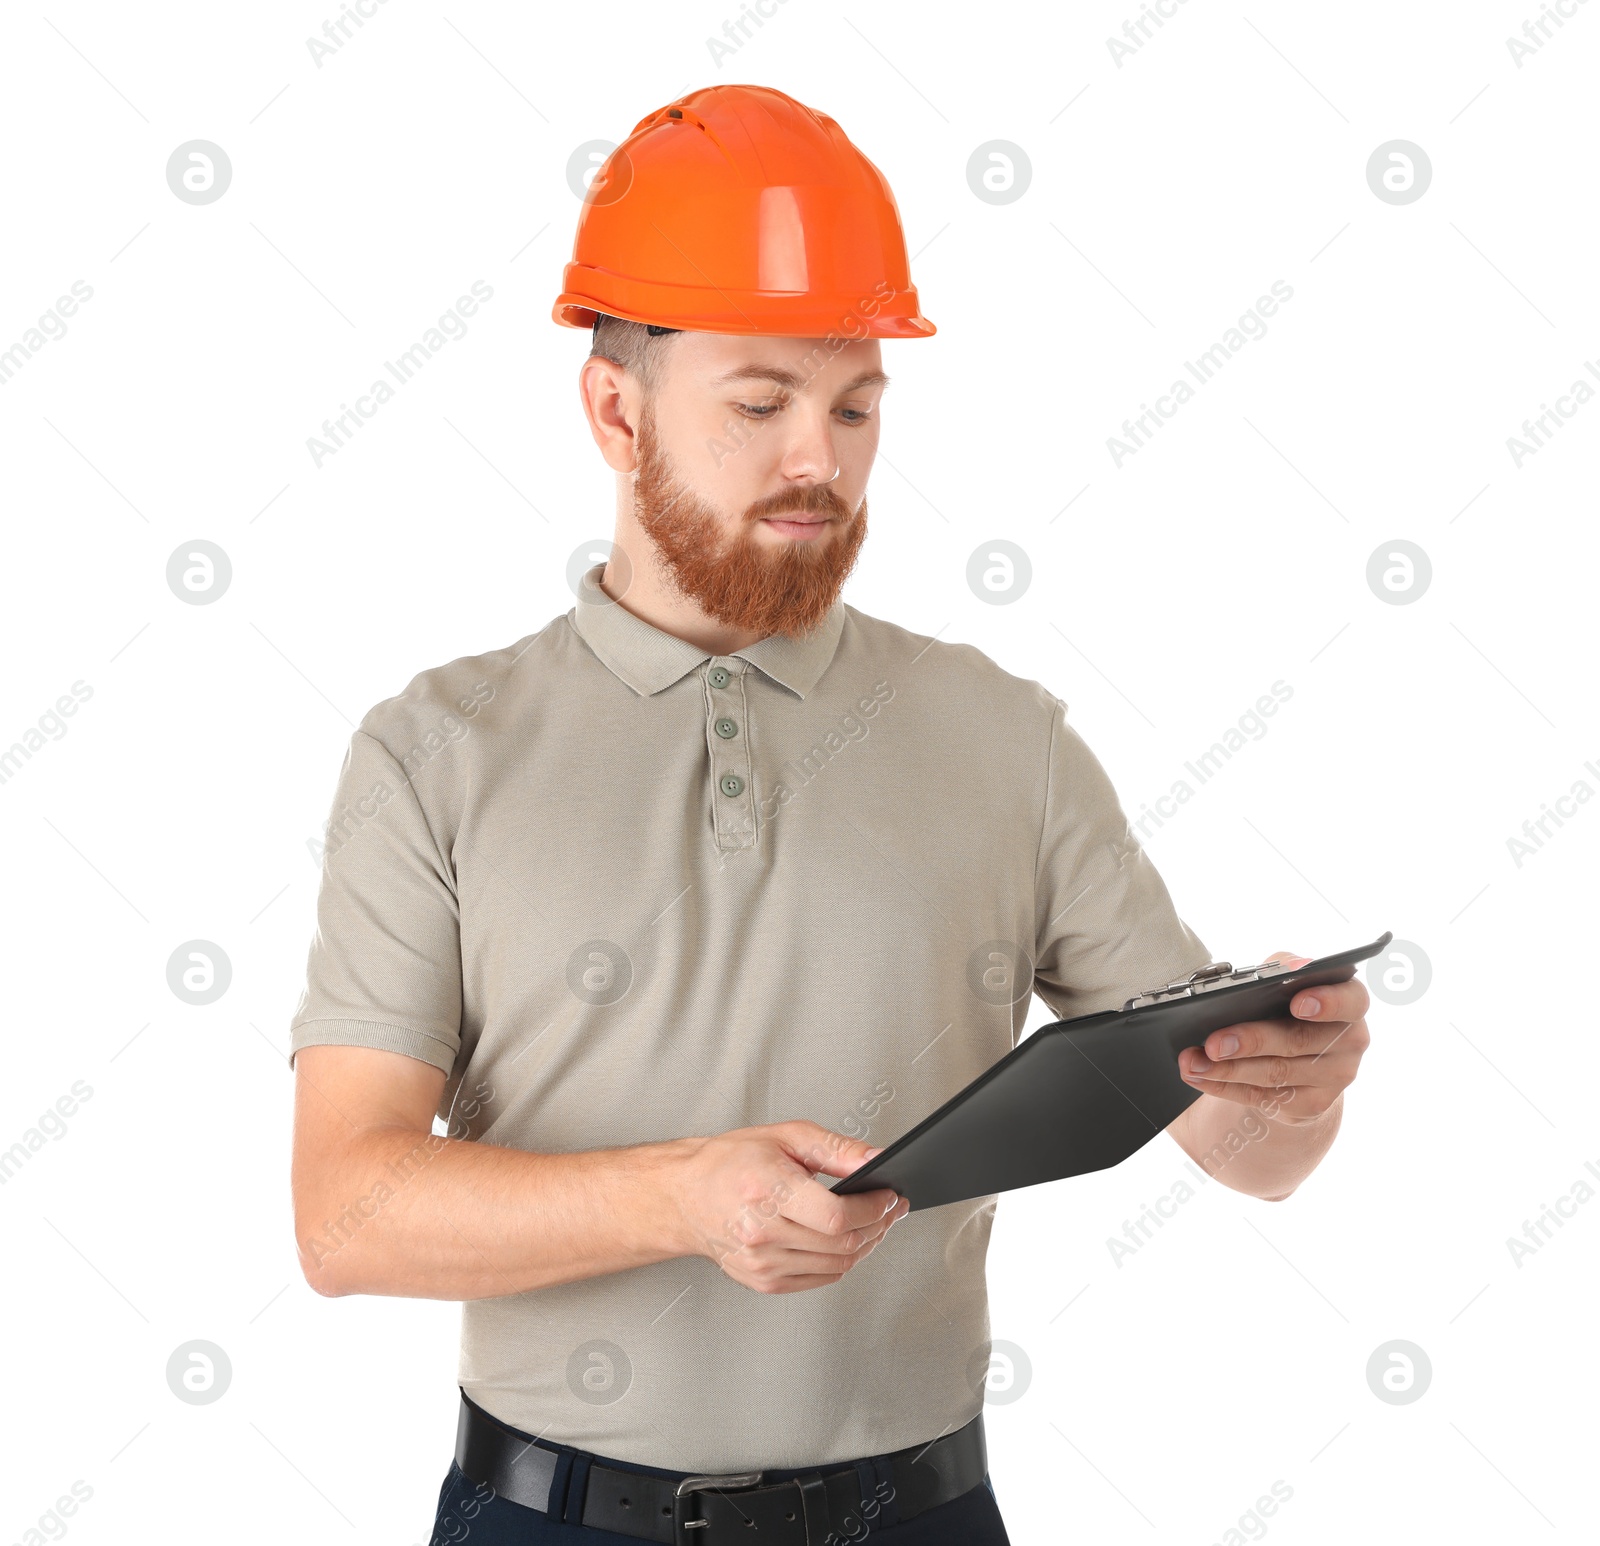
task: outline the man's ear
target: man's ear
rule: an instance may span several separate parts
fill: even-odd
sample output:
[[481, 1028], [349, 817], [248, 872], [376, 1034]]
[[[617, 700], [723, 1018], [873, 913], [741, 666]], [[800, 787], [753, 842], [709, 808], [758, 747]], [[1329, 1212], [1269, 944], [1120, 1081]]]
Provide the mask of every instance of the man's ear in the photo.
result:
[[635, 427], [638, 423], [641, 396], [638, 382], [617, 364], [601, 356], [589, 356], [580, 368], [579, 387], [580, 398], [592, 435], [608, 466], [615, 472], [626, 474], [636, 470]]

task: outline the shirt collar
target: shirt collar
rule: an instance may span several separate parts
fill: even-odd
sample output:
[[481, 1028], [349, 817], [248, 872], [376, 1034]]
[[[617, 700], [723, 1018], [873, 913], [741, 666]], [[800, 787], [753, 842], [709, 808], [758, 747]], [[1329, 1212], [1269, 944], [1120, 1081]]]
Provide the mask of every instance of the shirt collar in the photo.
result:
[[[603, 663], [638, 694], [649, 696], [671, 685], [712, 656], [710, 652], [656, 628], [608, 597], [597, 583], [605, 565], [596, 563], [579, 578], [578, 603], [568, 615], [571, 624]], [[834, 658], [844, 621], [844, 602], [837, 600], [816, 629], [805, 637], [774, 634], [733, 653], [804, 700]]]

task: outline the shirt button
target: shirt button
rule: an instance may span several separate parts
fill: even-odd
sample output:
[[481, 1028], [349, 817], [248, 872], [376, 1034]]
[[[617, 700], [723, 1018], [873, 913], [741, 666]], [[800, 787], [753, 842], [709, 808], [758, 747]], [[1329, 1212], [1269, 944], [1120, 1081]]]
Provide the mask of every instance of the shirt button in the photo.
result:
[[736, 722], [729, 718], [721, 718], [715, 721], [714, 727], [717, 735], [724, 739], [733, 739], [738, 733], [738, 728]]
[[730, 773], [723, 776], [720, 780], [719, 786], [724, 794], [734, 798], [743, 792], [745, 782], [736, 774]]
[[711, 686], [718, 689], [724, 688], [729, 684], [730, 674], [725, 668], [715, 667], [708, 674], [708, 679]]

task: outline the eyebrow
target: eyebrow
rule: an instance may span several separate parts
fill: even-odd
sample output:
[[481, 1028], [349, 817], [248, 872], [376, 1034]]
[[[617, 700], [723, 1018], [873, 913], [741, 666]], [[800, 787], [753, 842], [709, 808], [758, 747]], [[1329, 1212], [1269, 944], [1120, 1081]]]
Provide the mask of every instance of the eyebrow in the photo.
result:
[[[792, 390], [799, 390], [805, 386], [807, 379], [788, 367], [765, 364], [754, 364], [736, 368], [714, 378], [710, 385], [721, 386], [743, 380], [770, 380]], [[837, 395], [843, 395], [869, 385], [888, 385], [891, 378], [879, 369], [860, 373], [838, 389]]]

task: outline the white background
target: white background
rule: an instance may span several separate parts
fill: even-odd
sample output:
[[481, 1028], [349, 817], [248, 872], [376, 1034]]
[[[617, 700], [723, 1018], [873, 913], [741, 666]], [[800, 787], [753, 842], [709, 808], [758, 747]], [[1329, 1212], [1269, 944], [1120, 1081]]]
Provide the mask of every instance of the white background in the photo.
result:
[[[997, 1371], [988, 1420], [994, 1486], [1016, 1543], [1288, 1541], [1591, 1539], [1599, 1202], [1583, 1203], [1519, 1266], [1506, 1242], [1600, 1162], [1593, 1106], [1594, 801], [1517, 864], [1506, 841], [1579, 781], [1600, 789], [1593, 655], [1596, 404], [1518, 466], [1506, 441], [1597, 361], [1594, 99], [1600, 4], [1586, 4], [1519, 68], [1506, 44], [1530, 13], [1519, 4], [1184, 5], [1119, 67], [1108, 49], [1136, 2], [951, 10], [788, 1], [726, 61], [708, 48], [735, 3], [542, 8], [388, 2], [319, 68], [305, 43], [334, 12], [303, 4], [16, 7], [5, 18], [2, 351], [79, 280], [94, 296], [0, 387], [5, 584], [0, 747], [21, 739], [77, 681], [93, 693], [1, 786], [10, 999], [0, 1150], [83, 1080], [93, 1092], [0, 1186], [6, 1321], [0, 1540], [23, 1541], [76, 1479], [93, 1494], [63, 1525], [89, 1540], [424, 1542], [454, 1436], [455, 1305], [313, 1295], [296, 1272], [289, 1209], [287, 1028], [313, 927], [318, 836], [351, 727], [422, 668], [517, 641], [569, 607], [568, 556], [610, 533], [612, 484], [581, 421], [574, 381], [588, 338], [549, 320], [578, 210], [568, 158], [690, 89], [724, 80], [773, 85], [834, 116], [894, 185], [932, 339], [892, 343], [870, 537], [845, 596], [860, 609], [981, 650], [1060, 695], [1135, 819], [1279, 679], [1293, 694], [1262, 734], [1144, 839], [1185, 917], [1218, 959], [1338, 950], [1392, 929], [1432, 971], [1413, 1003], [1373, 1005], [1372, 1042], [1333, 1153], [1288, 1202], [1269, 1206], [1208, 1183], [1120, 1267], [1105, 1242], [1188, 1174], [1165, 1137], [1116, 1170], [1002, 1199], [991, 1252], [992, 1332], [1028, 1360]], [[460, 338], [319, 469], [305, 442], [478, 279], [495, 292]], [[1106, 441], [1277, 282], [1294, 297], [1148, 445], [1117, 467]], [[233, 582], [214, 605], [184, 605], [166, 584], [168, 557], [199, 538], [227, 552]], [[194, 138], [222, 146], [234, 169], [224, 197], [192, 206], [168, 190], [168, 156]], [[167, 986], [168, 957], [195, 938], [226, 951], [233, 982], [209, 1007], [182, 1003]], [[1019, 601], [988, 605], [966, 585], [968, 556], [998, 538], [1028, 553], [1034, 578]], [[210, 1405], [175, 1399], [166, 1360], [196, 1338], [226, 1350], [232, 1384]], [[1425, 196], [1396, 206], [1368, 188], [1367, 158], [1399, 137], [1432, 161]], [[1426, 1351], [1432, 1384], [1408, 1405], [1373, 1395], [1368, 1357], [1397, 1338]], [[974, 196], [967, 161], [992, 139], [1024, 149], [1032, 182], [1006, 205]], [[1432, 584], [1403, 605], [1367, 585], [1370, 556], [1399, 539], [1426, 552]], [[1247, 1516], [1276, 1480], [1293, 1493], [1271, 1518]]]

